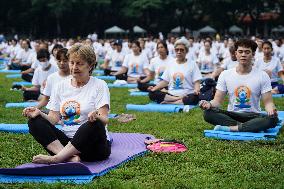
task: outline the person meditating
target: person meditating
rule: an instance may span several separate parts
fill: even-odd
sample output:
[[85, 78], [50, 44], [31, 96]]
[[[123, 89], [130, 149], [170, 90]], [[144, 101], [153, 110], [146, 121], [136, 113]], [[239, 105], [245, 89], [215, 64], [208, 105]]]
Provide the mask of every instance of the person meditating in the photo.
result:
[[[241, 39], [235, 43], [236, 56], [239, 63], [236, 68], [229, 69], [222, 72], [218, 80], [216, 93], [213, 100], [209, 101], [200, 101], [199, 105], [204, 111], [204, 120], [209, 123], [216, 125], [214, 130], [226, 131], [255, 132], [263, 131], [270, 128], [274, 128], [278, 122], [278, 117], [276, 109], [272, 99], [271, 86], [270, 79], [267, 73], [263, 71], [253, 67], [253, 63], [252, 61], [256, 51], [257, 45], [254, 41], [246, 39]], [[229, 98], [228, 111], [219, 109], [226, 95], [228, 92]], [[267, 115], [260, 113], [260, 101], [261, 97], [263, 101]]]
[[[193, 105], [197, 105], [199, 101], [200, 85], [200, 80], [203, 78], [198, 67], [195, 62], [190, 61], [186, 59], [186, 55], [188, 51], [189, 46], [189, 42], [185, 38], [181, 38], [175, 42], [174, 46], [176, 54], [176, 59], [171, 64], [167, 66], [161, 78], [162, 79], [155, 87], [151, 86], [148, 88], [149, 92], [149, 96], [150, 100], [158, 103], [167, 104], [178, 104]], [[168, 86], [168, 91], [161, 90]]]
[[[95, 67], [96, 60], [96, 56], [92, 48], [89, 46], [78, 44], [71, 47], [68, 51], [67, 55], [69, 59], [69, 64], [70, 72], [72, 77], [62, 80], [51, 94], [49, 105], [50, 110], [48, 115], [44, 114], [38, 109], [34, 107], [30, 107], [23, 110], [23, 115], [29, 118], [28, 124], [30, 133], [47, 151], [51, 155], [38, 155], [33, 157], [33, 163], [42, 163], [46, 164], [63, 162], [68, 161], [95, 161], [104, 160], [108, 158], [111, 152], [111, 144], [107, 129], [109, 106], [110, 108], [110, 99], [109, 90], [106, 83], [101, 80], [91, 76], [92, 72]], [[62, 130], [57, 129], [54, 125], [61, 119], [64, 124]]]

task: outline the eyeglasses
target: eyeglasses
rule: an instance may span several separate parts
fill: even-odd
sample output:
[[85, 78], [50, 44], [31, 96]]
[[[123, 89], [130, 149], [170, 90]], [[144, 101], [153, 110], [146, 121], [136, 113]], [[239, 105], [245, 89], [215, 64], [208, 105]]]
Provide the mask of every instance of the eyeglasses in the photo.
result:
[[181, 48], [175, 48], [175, 52], [180, 52], [184, 53], [185, 51], [185, 49]]

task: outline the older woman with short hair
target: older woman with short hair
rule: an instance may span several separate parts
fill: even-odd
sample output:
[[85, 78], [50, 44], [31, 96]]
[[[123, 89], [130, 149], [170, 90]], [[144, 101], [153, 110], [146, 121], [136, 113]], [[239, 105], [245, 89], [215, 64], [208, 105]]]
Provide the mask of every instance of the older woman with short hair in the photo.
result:
[[[111, 147], [107, 129], [106, 126], [108, 122], [108, 115], [110, 104], [109, 90], [105, 82], [101, 80], [91, 76], [91, 74], [96, 65], [96, 55], [90, 46], [78, 44], [71, 47], [68, 51], [69, 64], [70, 72], [72, 77], [64, 80], [58, 84], [55, 90], [51, 95], [49, 107], [50, 111], [48, 116], [36, 108], [30, 107], [23, 110], [23, 115], [29, 118], [29, 131], [36, 140], [49, 152], [50, 156], [41, 154], [33, 157], [33, 163], [57, 163], [65, 161], [95, 161], [107, 159], [110, 155]], [[64, 125], [62, 130], [57, 129], [54, 125], [60, 120], [60, 116]]]
[[[189, 43], [186, 38], [181, 38], [175, 42], [174, 46], [176, 54], [176, 58], [174, 62], [168, 66], [166, 68], [161, 78], [162, 80], [154, 87], [150, 86], [149, 89], [150, 90], [149, 97], [152, 101], [159, 103], [168, 104], [177, 104], [194, 105], [198, 104], [199, 100], [198, 96], [200, 92], [200, 81], [202, 77], [199, 69], [195, 62], [189, 61], [185, 58], [188, 51]], [[168, 86], [168, 91], [166, 92], [160, 90]]]

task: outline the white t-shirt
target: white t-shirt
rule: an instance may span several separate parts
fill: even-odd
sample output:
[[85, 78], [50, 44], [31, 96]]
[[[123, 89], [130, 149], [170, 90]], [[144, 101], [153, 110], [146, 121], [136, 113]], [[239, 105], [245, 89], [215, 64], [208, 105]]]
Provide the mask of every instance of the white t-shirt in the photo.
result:
[[107, 59], [111, 62], [110, 63], [109, 65], [112, 71], [116, 71], [120, 70], [123, 63], [125, 57], [125, 53], [123, 51], [119, 52], [116, 51], [118, 50], [113, 50], [115, 51], [112, 51], [111, 55], [105, 58]]
[[177, 64], [175, 60], [171, 65], [167, 67], [161, 78], [169, 83], [168, 87], [169, 87], [168, 93], [173, 95], [176, 96], [183, 96], [194, 93], [194, 82], [195, 82], [202, 79], [202, 76], [198, 67], [195, 62], [191, 62], [189, 61], [183, 64]]
[[281, 71], [283, 71], [283, 68], [279, 59], [275, 57], [272, 57], [270, 61], [270, 62], [265, 63], [262, 57], [262, 59], [258, 59], [254, 62], [254, 66], [259, 69], [262, 70], [268, 70], [272, 71], [271, 82], [277, 82], [278, 80], [278, 73]]
[[212, 53], [211, 53], [208, 55], [207, 55], [204, 53], [200, 53], [197, 59], [198, 65], [199, 63], [200, 71], [203, 73], [208, 73], [213, 72], [215, 68], [217, 63], [219, 63], [219, 58], [218, 60], [217, 56]]
[[247, 112], [261, 112], [260, 103], [261, 95], [272, 90], [270, 80], [268, 74], [263, 71], [257, 69], [253, 67], [251, 72], [246, 75], [241, 75], [236, 72], [236, 68], [231, 69], [223, 71], [220, 75], [217, 84], [216, 89], [225, 92], [229, 93], [229, 98], [228, 111]]
[[147, 57], [141, 53], [139, 54], [141, 55], [136, 56], [132, 53], [133, 54], [126, 55], [122, 66], [126, 67], [128, 70], [127, 75], [131, 77], [136, 77], [145, 76], [144, 72], [144, 68], [145, 69], [149, 66], [149, 62]]
[[19, 52], [16, 57], [16, 59], [22, 60], [21, 61], [23, 64], [27, 63], [27, 62], [29, 55], [33, 53], [33, 50], [32, 49], [28, 49], [27, 51], [23, 49], [20, 51]]
[[43, 67], [37, 67], [34, 73], [32, 81], [32, 85], [39, 85], [40, 87], [40, 91], [42, 94], [46, 85], [46, 80], [48, 76], [55, 72], [57, 72], [58, 69], [54, 66], [51, 63], [51, 67], [46, 71], [41, 68]]
[[229, 58], [224, 59], [222, 64], [221, 67], [225, 70], [231, 69], [236, 67], [238, 65], [238, 61], [234, 61], [230, 58], [232, 57], [227, 57]]
[[168, 65], [175, 62], [175, 59], [170, 56], [167, 56], [167, 58], [163, 60], [158, 56], [159, 57], [152, 58], [150, 62], [150, 64], [148, 68], [151, 72], [155, 72], [155, 76], [154, 83], [156, 84], [160, 81], [162, 80], [161, 77], [163, 74], [165, 70]]
[[[72, 86], [71, 83], [72, 77], [68, 77], [68, 78], [59, 83], [54, 91], [51, 96], [50, 101], [50, 110], [55, 111], [59, 111], [62, 117], [64, 125], [62, 130], [69, 138], [73, 138], [76, 132], [81, 125], [88, 121], [88, 114], [92, 111], [97, 110], [106, 105], [110, 106], [110, 97], [109, 90], [105, 81], [92, 77], [91, 76], [87, 84], [79, 88]], [[107, 126], [105, 127], [106, 131], [108, 140], [109, 140], [109, 136], [107, 130]]]

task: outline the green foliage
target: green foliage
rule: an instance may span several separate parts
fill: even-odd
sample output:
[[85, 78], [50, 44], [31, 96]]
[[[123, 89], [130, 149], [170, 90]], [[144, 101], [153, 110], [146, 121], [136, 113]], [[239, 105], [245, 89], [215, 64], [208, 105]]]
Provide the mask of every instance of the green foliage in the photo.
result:
[[[145, 157], [140, 157], [123, 165], [118, 168], [86, 185], [76, 185], [59, 183], [53, 184], [34, 184], [30, 183], [20, 184], [0, 184], [0, 188], [236, 188], [283, 188], [284, 184], [284, 160], [283, 156], [284, 150], [284, 141], [283, 128], [277, 140], [273, 141], [255, 141], [249, 142], [227, 141], [223, 141], [205, 138], [202, 130], [213, 128], [202, 119], [202, 111], [199, 109], [195, 109], [187, 113], [158, 113], [126, 112], [136, 114], [137, 120], [124, 124], [119, 123], [115, 120], [111, 120], [109, 127], [110, 132], [129, 132], [146, 133], [151, 134], [158, 138], [164, 138], [182, 140], [187, 146], [189, 151], [179, 154], [160, 154], [148, 153]], [[33, 156], [40, 153], [46, 153], [40, 145], [28, 134], [13, 134], [0, 132], [0, 167], [14, 167], [20, 164], [30, 162]], [[10, 91], [11, 83], [17, 79], [6, 79], [4, 74], [0, 74], [0, 123], [22, 123], [27, 122], [25, 118], [21, 116], [22, 109], [17, 108], [13, 109], [3, 107], [8, 102], [16, 102], [22, 99], [21, 92]], [[121, 113], [125, 112], [125, 104], [130, 103], [145, 103], [149, 102], [148, 97], [130, 97], [127, 89], [111, 89], [111, 113]], [[284, 110], [284, 103], [283, 99], [276, 99], [277, 109]]]

